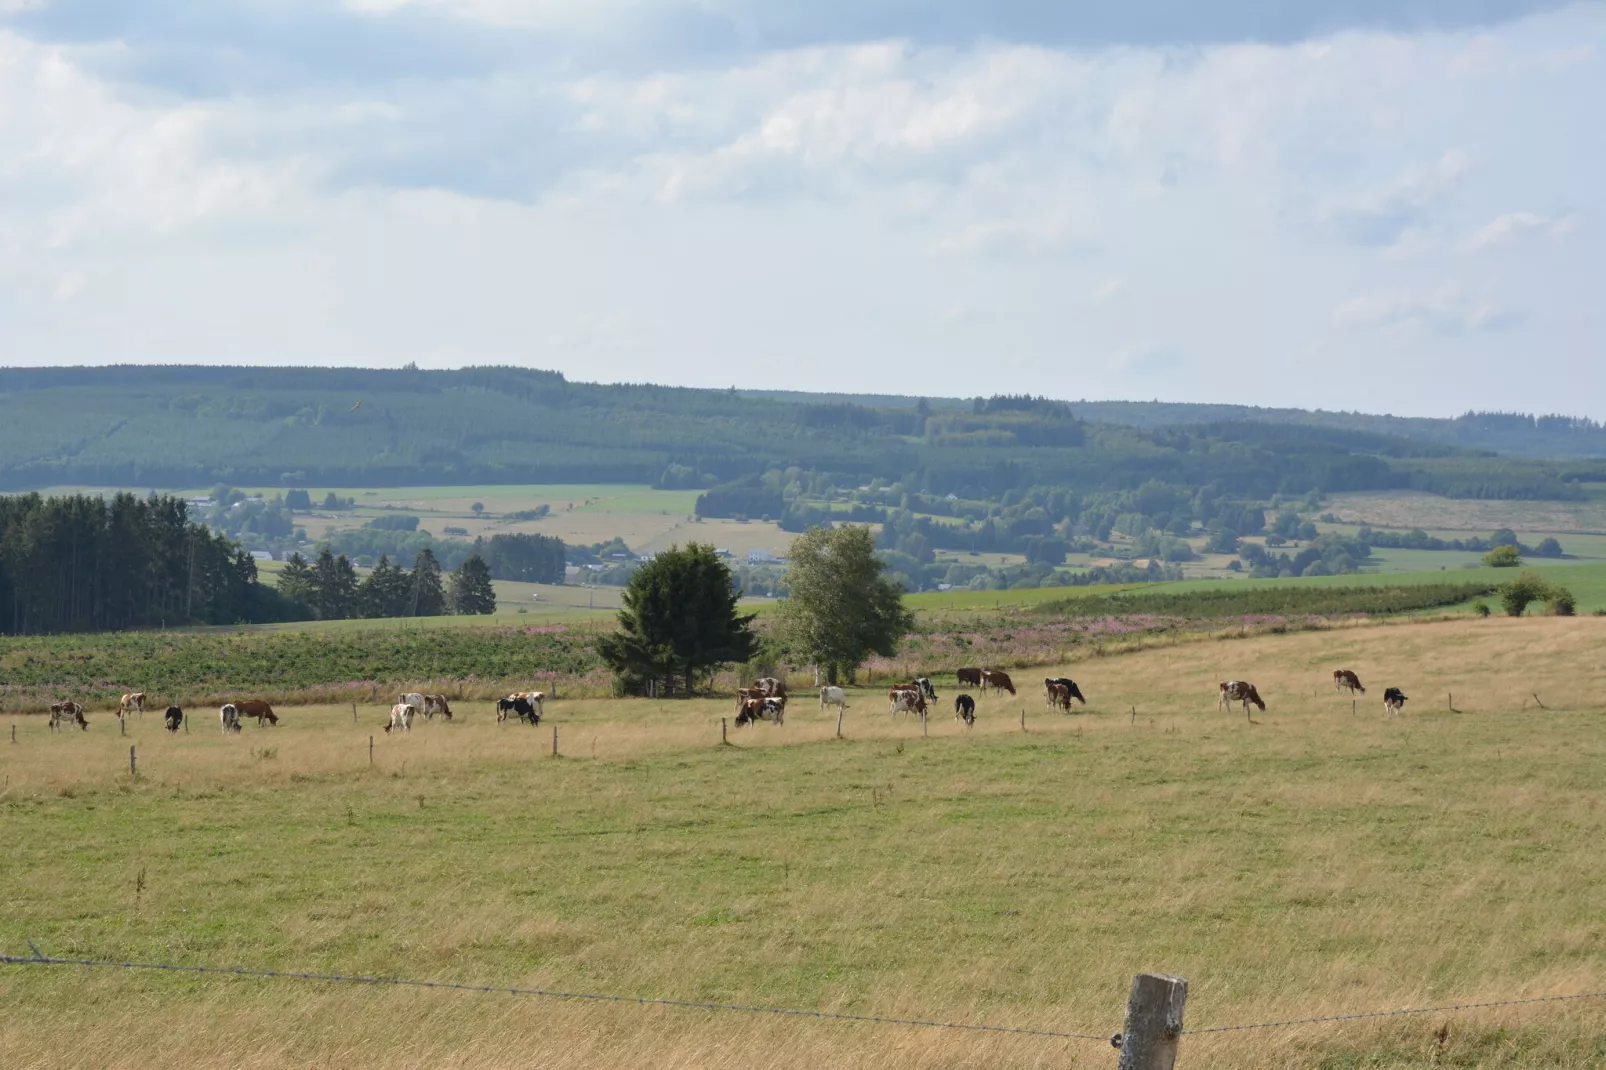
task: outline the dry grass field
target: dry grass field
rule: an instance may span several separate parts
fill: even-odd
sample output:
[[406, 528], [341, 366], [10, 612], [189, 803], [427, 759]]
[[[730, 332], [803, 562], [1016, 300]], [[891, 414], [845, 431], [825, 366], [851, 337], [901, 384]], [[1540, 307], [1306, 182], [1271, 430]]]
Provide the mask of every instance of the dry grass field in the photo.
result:
[[[169, 737], [149, 713], [125, 740], [105, 717], [88, 732], [51, 736], [40, 718], [18, 718], [18, 744], [0, 742], [1, 950], [74, 956], [346, 972], [789, 1007], [1111, 1034], [1133, 972], [1160, 968], [1190, 978], [1189, 1027], [1199, 1028], [1340, 1013], [1606, 989], [1606, 804], [1606, 620], [1544, 618], [1392, 625], [1165, 647], [1068, 666], [1093, 701], [1073, 716], [1048, 712], [1029, 683], [1016, 699], [984, 699], [973, 731], [947, 717], [892, 723], [880, 693], [858, 691], [838, 742], [833, 718], [800, 697], [784, 725], [731, 730], [732, 747], [718, 745], [726, 701], [553, 703], [562, 757], [552, 758], [550, 729], [497, 724], [484, 703], [395, 739], [378, 731], [379, 709], [290, 708], [279, 727], [221, 737], [214, 712], [196, 711], [191, 732]], [[23, 1067], [974, 1067], [1112, 1066], [1107, 1043], [489, 995], [184, 975], [0, 966], [0, 1065]], [[1606, 1058], [1606, 1001], [1595, 1000], [1186, 1037], [1180, 1067], [1599, 1067]], [[1270, 705], [1253, 720], [1216, 709], [1216, 680], [1253, 679]], [[1329, 684], [1334, 667], [1355, 668], [1371, 689], [1355, 710]], [[1378, 698], [1388, 684], [1412, 696], [1403, 718], [1386, 720]], [[138, 746], [140, 777], [127, 774], [128, 743]]]

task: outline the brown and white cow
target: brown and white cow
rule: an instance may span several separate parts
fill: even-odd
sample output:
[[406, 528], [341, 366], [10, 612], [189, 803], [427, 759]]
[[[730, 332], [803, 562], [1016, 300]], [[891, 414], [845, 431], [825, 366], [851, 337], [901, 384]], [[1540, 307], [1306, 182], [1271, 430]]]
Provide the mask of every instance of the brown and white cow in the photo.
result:
[[1016, 695], [1016, 690], [1008, 674], [999, 670], [982, 669], [980, 675], [980, 689], [984, 694], [990, 687], [997, 690], [1005, 690], [1012, 696]]
[[889, 691], [889, 707], [891, 715], [895, 718], [899, 713], [905, 713], [926, 716], [927, 708], [924, 694], [917, 688], [894, 688]]
[[120, 718], [126, 717], [131, 711], [142, 718], [143, 708], [147, 692], [135, 692], [133, 693], [124, 693], [121, 697], [118, 714]]
[[1069, 687], [1060, 683], [1053, 683], [1048, 685], [1050, 707], [1070, 711], [1072, 698]]
[[1219, 686], [1220, 694], [1219, 709], [1230, 710], [1232, 702], [1241, 702], [1245, 713], [1248, 717], [1251, 702], [1264, 713], [1266, 706], [1252, 683], [1234, 680], [1221, 682]]
[[758, 679], [755, 686], [762, 690], [764, 698], [784, 698], [788, 695], [784, 679], [770, 677]]
[[410, 732], [414, 718], [418, 713], [418, 708], [409, 703], [398, 703], [392, 707], [388, 723], [383, 726], [386, 734], [396, 731]]
[[1352, 695], [1356, 692], [1364, 694], [1366, 690], [1362, 685], [1356, 673], [1347, 669], [1338, 669], [1333, 671], [1333, 677], [1335, 690], [1348, 690]]
[[88, 723], [81, 705], [70, 700], [66, 700], [51, 704], [51, 713], [49, 726], [53, 731], [63, 724], [75, 724], [83, 730], [87, 731]]
[[427, 719], [432, 719], [438, 712], [447, 721], [453, 720], [453, 715], [445, 695], [436, 695], [424, 695], [424, 714]]
[[264, 700], [237, 700], [233, 704], [238, 711], [240, 718], [253, 717], [257, 719], [259, 729], [265, 723], [277, 726], [278, 718], [270, 704]]

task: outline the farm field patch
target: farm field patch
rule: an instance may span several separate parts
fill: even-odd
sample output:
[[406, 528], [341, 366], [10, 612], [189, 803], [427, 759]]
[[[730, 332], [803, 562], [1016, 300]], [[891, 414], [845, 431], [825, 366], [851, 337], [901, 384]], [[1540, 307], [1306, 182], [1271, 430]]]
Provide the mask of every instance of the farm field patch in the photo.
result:
[[1514, 500], [1455, 499], [1414, 491], [1332, 493], [1319, 512], [1331, 512], [1345, 523], [1397, 530], [1421, 529], [1486, 535], [1499, 528], [1509, 528], [1520, 533], [1606, 532], [1606, 498], [1593, 495], [1579, 502]]
[[[290, 708], [279, 727], [222, 737], [213, 711], [193, 711], [192, 731], [169, 737], [149, 714], [125, 740], [107, 726], [52, 738], [39, 718], [19, 718], [21, 742], [0, 752], [8, 865], [0, 870], [0, 948], [60, 955], [398, 976], [1114, 1033], [1132, 972], [1159, 967], [1190, 978], [1189, 1028], [1606, 988], [1597, 889], [1606, 878], [1598, 788], [1606, 774], [1604, 621], [1585, 618], [1414, 624], [1168, 647], [1073, 666], [1091, 705], [1071, 716], [1048, 712], [1029, 682], [1016, 699], [981, 698], [978, 726], [890, 719], [881, 692], [853, 691], [842, 742], [831, 715], [798, 696], [784, 726], [761, 725], [718, 740], [727, 700], [553, 702], [541, 728], [497, 724], [484, 703], [456, 703], [459, 720], [387, 738], [375, 705]], [[1107, 1065], [1108, 1043], [474, 995], [160, 974], [0, 968], [0, 1047], [13, 1065], [384, 1066], [636, 1065], [933, 1067]], [[1213, 1068], [1593, 1065], [1606, 1035], [1606, 1006], [1577, 1002], [1185, 1038], [1182, 1065]], [[1256, 681], [1270, 708], [1254, 719], [1216, 709], [1215, 681], [1229, 676]], [[1371, 690], [1355, 709], [1329, 682], [1333, 667], [1355, 668]], [[1412, 696], [1402, 719], [1386, 720], [1374, 695], [1393, 683]], [[127, 774], [127, 743], [138, 745], [141, 776]], [[553, 721], [563, 757], [550, 757]]]

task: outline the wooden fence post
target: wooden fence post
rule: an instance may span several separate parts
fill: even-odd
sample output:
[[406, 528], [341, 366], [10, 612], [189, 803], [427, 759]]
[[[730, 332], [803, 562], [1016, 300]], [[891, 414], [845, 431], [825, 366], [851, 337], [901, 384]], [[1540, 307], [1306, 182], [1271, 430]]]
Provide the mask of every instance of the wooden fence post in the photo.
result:
[[120, 733], [121, 735], [126, 736], [126, 718], [119, 713]]
[[721, 725], [722, 745], [728, 744], [727, 725], [727, 719], [722, 717], [721, 720]]
[[836, 738], [842, 738], [842, 723], [844, 714], [844, 710], [843, 706], [839, 706], [836, 722]]
[[928, 736], [928, 721], [927, 712], [923, 709], [921, 713], [922, 727], [922, 733], [923, 737]]
[[558, 728], [556, 724], [553, 724], [553, 731], [552, 756], [558, 756]]
[[131, 745], [129, 758], [130, 776], [137, 776], [136, 757], [136, 750], [134, 745]]
[[1021, 729], [1024, 734], [1027, 731], [1026, 722], [1026, 714], [1025, 709], [1023, 706], [1020, 711], [1020, 721]]
[[16, 738], [16, 726], [14, 723], [11, 727], [11, 741], [14, 745], [17, 741]]
[[1188, 986], [1186, 980], [1166, 975], [1140, 974], [1133, 979], [1123, 1030], [1119, 1037], [1120, 1055], [1117, 1070], [1172, 1070], [1176, 1063]]
[[357, 706], [355, 702], [351, 704], [352, 708], [353, 722], [354, 724], [358, 723], [358, 719]]
[[370, 734], [369, 749], [370, 765], [374, 765], [374, 736]]

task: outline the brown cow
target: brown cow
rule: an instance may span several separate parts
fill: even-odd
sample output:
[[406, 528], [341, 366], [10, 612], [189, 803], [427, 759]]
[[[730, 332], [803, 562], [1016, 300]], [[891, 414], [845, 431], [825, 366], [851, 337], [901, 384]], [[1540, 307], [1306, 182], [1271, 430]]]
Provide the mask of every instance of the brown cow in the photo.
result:
[[1012, 696], [1016, 695], [1016, 690], [1008, 674], [997, 670], [981, 669], [980, 688], [984, 694], [989, 687], [1000, 690], [1006, 690]]
[[264, 722], [275, 725], [279, 722], [271, 705], [266, 700], [238, 700], [231, 704], [236, 708], [239, 718], [253, 717], [257, 719], [259, 728], [263, 726]]
[[742, 699], [735, 721], [737, 727], [753, 723], [763, 718], [766, 699], [759, 697]]
[[1068, 712], [1071, 707], [1071, 696], [1069, 688], [1065, 684], [1053, 683], [1048, 686], [1050, 705], [1054, 708], [1063, 709]]
[[980, 686], [982, 670], [977, 668], [961, 668], [956, 671], [957, 682], [959, 686]]
[[1242, 681], [1225, 681], [1220, 683], [1220, 709], [1230, 709], [1231, 702], [1242, 702], [1247, 718], [1251, 702], [1263, 712], [1267, 709], [1253, 684]]
[[927, 712], [925, 697], [918, 688], [894, 688], [889, 691], [889, 706], [891, 715], [895, 718], [898, 713], [917, 714], [924, 717]]
[[1347, 690], [1352, 694], [1358, 692], [1364, 694], [1366, 690], [1359, 680], [1357, 675], [1353, 671], [1345, 669], [1338, 669], [1333, 672], [1335, 690]]

